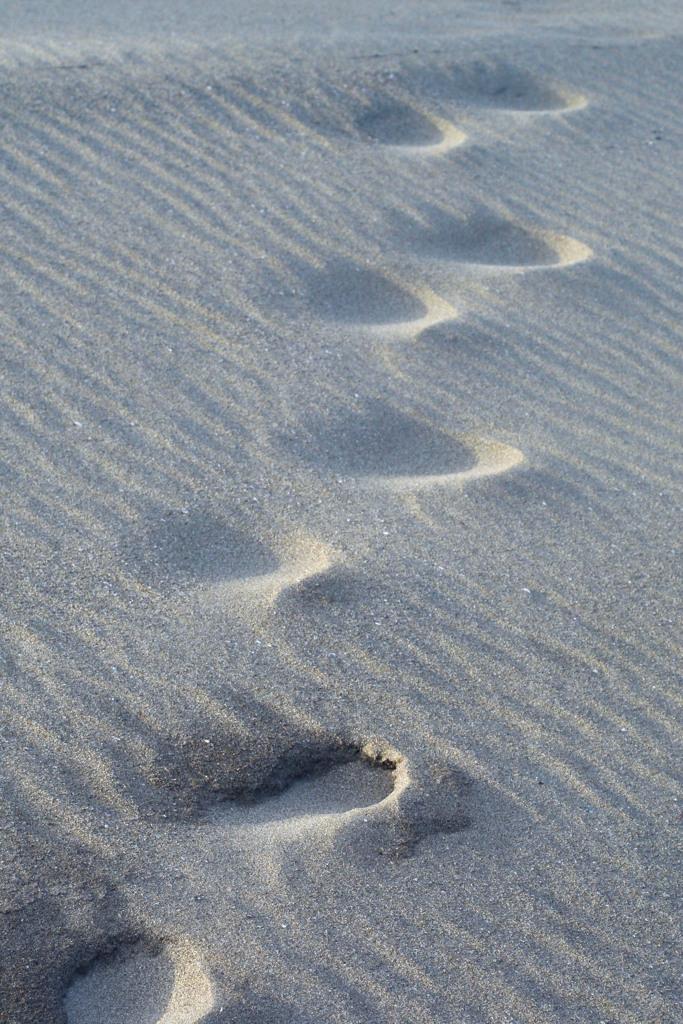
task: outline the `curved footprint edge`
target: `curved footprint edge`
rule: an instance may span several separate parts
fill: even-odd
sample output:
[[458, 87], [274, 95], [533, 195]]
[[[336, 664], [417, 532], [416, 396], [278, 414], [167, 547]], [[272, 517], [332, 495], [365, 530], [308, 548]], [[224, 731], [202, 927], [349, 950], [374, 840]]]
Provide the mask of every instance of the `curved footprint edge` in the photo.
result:
[[383, 149], [407, 157], [428, 157], [447, 153], [464, 145], [468, 140], [468, 135], [453, 123], [438, 115], [424, 112], [424, 117], [432, 124], [439, 135], [433, 142], [425, 143], [407, 143], [401, 142], [385, 143]]
[[561, 268], [570, 266], [590, 260], [593, 256], [593, 250], [587, 245], [579, 240], [557, 232], [544, 231], [544, 237], [548, 244], [557, 254], [558, 260], [555, 266]]
[[274, 571], [248, 576], [230, 578], [207, 585], [197, 587], [183, 595], [183, 600], [191, 599], [201, 610], [222, 612], [227, 608], [234, 614], [248, 617], [255, 612], [266, 611], [276, 603], [281, 593], [329, 569], [339, 561], [339, 555], [335, 548], [309, 535], [301, 534], [282, 543], [278, 567]]
[[440, 266], [450, 266], [459, 273], [512, 274], [543, 271], [565, 267], [588, 260], [594, 254], [589, 246], [575, 238], [553, 229], [526, 223], [504, 210], [482, 204], [463, 214], [431, 204], [424, 204], [417, 214], [394, 213], [395, 237], [413, 256]]
[[500, 442], [488, 441], [480, 438], [467, 436], [459, 440], [473, 453], [474, 465], [467, 469], [451, 473], [395, 476], [379, 476], [368, 478], [365, 482], [386, 490], [398, 493], [439, 488], [461, 489], [469, 483], [511, 471], [525, 462], [525, 455], [516, 447]]
[[[473, 781], [459, 766], [444, 758], [428, 758], [414, 754], [404, 756], [393, 750], [390, 755], [396, 758], [396, 767], [394, 771], [394, 789], [383, 801], [355, 815], [348, 828], [339, 832], [338, 841], [351, 854], [350, 846], [366, 856], [386, 856], [396, 858], [411, 855], [420, 842], [434, 835], [464, 830], [472, 824], [468, 798]], [[365, 748], [373, 753], [375, 741], [371, 741]]]
[[[313, 779], [352, 761], [391, 773], [392, 788], [384, 798], [369, 806], [358, 806], [342, 813], [305, 816], [305, 831], [316, 830], [316, 822], [323, 826], [319, 847], [344, 858], [355, 857], [376, 862], [382, 857], [399, 858], [410, 856], [419, 842], [434, 834], [462, 830], [471, 823], [466, 797], [472, 782], [461, 769], [448, 760], [405, 756], [379, 738], [362, 742], [338, 741], [330, 747], [309, 747], [307, 767], [303, 766], [301, 750], [291, 749], [282, 754], [267, 777], [247, 791], [233, 796], [231, 801], [254, 804], [279, 795], [298, 782]], [[181, 1024], [197, 1024], [216, 1008], [214, 986], [199, 951], [186, 939], [127, 933], [115, 936], [84, 960], [67, 980], [63, 1004], [67, 1024]], [[290, 836], [285, 833], [280, 839], [301, 842], [301, 827]], [[220, 794], [214, 794], [214, 806], [220, 806]]]
[[198, 950], [185, 939], [174, 939], [143, 934], [122, 934], [111, 939], [85, 961], [72, 975], [67, 984], [63, 1004], [67, 1024], [128, 1024], [133, 1021], [145, 1024], [197, 1024], [216, 1007], [214, 987]]
[[506, 115], [526, 119], [557, 117], [570, 113], [581, 111], [589, 105], [588, 97], [581, 93], [559, 86], [554, 89], [558, 101], [557, 105], [544, 108], [517, 109], [511, 108], [500, 110]]
[[[406, 755], [381, 738], [349, 738], [323, 733], [311, 736], [293, 736], [286, 742], [238, 748], [228, 737], [200, 738], [175, 743], [175, 763], [165, 763], [153, 781], [158, 793], [155, 803], [145, 815], [153, 826], [161, 821], [172, 826], [221, 827], [222, 819], [232, 829], [281, 826], [294, 819], [308, 828], [323, 827], [333, 837], [365, 846], [370, 833], [383, 847], [409, 845], [428, 834], [465, 827], [469, 820], [462, 803], [466, 787], [464, 773], [453, 762], [423, 759], [417, 754]], [[345, 767], [367, 770], [367, 777], [342, 772]]]

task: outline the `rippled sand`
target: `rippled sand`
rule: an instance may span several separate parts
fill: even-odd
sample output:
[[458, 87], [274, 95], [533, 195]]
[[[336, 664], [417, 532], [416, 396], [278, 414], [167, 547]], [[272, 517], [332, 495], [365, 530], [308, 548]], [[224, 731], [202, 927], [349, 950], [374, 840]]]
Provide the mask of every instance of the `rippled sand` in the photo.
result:
[[681, 198], [683, 51], [678, 4], [413, 3], [144, 3], [27, 5], [2, 4], [0, 158], [0, 362], [3, 511], [0, 672], [0, 1020], [20, 1024], [670, 1024], [680, 1021], [680, 670]]

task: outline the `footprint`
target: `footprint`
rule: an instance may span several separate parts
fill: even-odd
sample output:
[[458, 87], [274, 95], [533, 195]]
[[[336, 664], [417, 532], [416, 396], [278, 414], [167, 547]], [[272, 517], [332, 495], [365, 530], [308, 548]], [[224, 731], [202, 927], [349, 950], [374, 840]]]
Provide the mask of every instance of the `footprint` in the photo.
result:
[[[465, 827], [470, 822], [465, 807], [467, 781], [457, 766], [415, 754], [408, 758], [380, 740], [354, 742], [331, 737], [311, 738], [307, 741], [278, 745], [278, 750], [246, 751], [238, 758], [230, 739], [220, 747], [202, 741], [195, 744], [177, 780], [186, 792], [173, 790], [171, 803], [154, 813], [177, 818], [169, 830], [168, 843], [174, 857], [194, 859], [200, 843], [208, 865], [224, 863], [226, 846], [252, 852], [256, 863], [285, 844], [306, 840], [304, 846], [315, 855], [317, 834], [336, 841], [362, 855], [377, 849], [406, 849], [428, 835]], [[182, 805], [187, 809], [179, 818], [177, 812]]]
[[[216, 855], [225, 860], [220, 851], [226, 842], [239, 847], [251, 840], [262, 845], [301, 828], [347, 832], [353, 843], [355, 826], [375, 823], [389, 843], [396, 828], [418, 835], [459, 826], [463, 819], [462, 776], [457, 767], [412, 749], [408, 757], [382, 739], [341, 736], [318, 729], [304, 728], [267, 706], [246, 697], [234, 705], [244, 728], [168, 737], [168, 744], [160, 752], [155, 770], [147, 777], [156, 798], [140, 808], [146, 820], [167, 829], [167, 845], [196, 860], [199, 827], [203, 847], [215, 845]], [[350, 606], [357, 598], [357, 577], [340, 573], [329, 587], [323, 580], [321, 585]], [[313, 587], [310, 600], [314, 601], [317, 588]]]
[[[461, 487], [470, 482], [511, 470], [525, 461], [522, 452], [508, 444], [467, 436], [456, 439], [381, 402], [369, 402], [363, 414], [346, 413], [330, 420], [317, 419], [309, 426], [309, 443], [297, 442], [295, 450], [299, 457], [335, 475], [346, 476], [397, 492], [442, 487]], [[291, 439], [285, 442], [291, 447]]]
[[291, 104], [289, 112], [299, 126], [325, 138], [337, 140], [354, 139], [365, 145], [369, 143], [405, 151], [434, 152], [444, 151], [461, 144], [467, 137], [456, 126], [433, 112], [424, 110], [418, 102], [382, 92], [373, 93], [374, 83], [364, 87], [358, 82], [346, 84], [343, 93], [337, 93], [335, 98], [328, 94], [326, 103], [320, 104], [320, 95], [312, 103], [300, 96]]
[[[283, 750], [263, 776], [227, 798], [219, 788], [189, 820], [169, 824], [162, 813], [167, 831], [165, 845], [170, 861], [193, 864], [194, 883], [201, 879], [206, 892], [214, 892], [238, 867], [227, 851], [240, 849], [253, 884], [255, 870], [261, 886], [271, 875], [285, 848], [295, 845], [299, 862], [309, 857], [314, 864], [332, 841], [341, 845], [343, 856], [378, 857], [409, 855], [419, 841], [436, 832], [460, 830], [470, 823], [464, 807], [470, 782], [457, 767], [432, 757], [407, 759], [377, 740], [358, 744], [331, 739]], [[201, 1020], [231, 1021], [231, 1008], [218, 1009], [215, 984], [204, 967], [200, 955], [190, 943], [139, 938], [112, 942], [109, 949], [91, 961], [73, 977], [63, 1001], [67, 1024], [196, 1024]], [[224, 751], [227, 762], [234, 760], [230, 747]], [[200, 740], [196, 749], [205, 748], [206, 740]]]
[[366, 478], [387, 478], [460, 472], [471, 467], [474, 461], [468, 448], [447, 434], [428, 425], [379, 401], [367, 404], [365, 412], [361, 414], [349, 412], [330, 420], [317, 420], [309, 426], [310, 441], [305, 448], [298, 447], [297, 455], [336, 475]]
[[392, 146], [430, 146], [439, 144], [443, 138], [443, 133], [431, 119], [414, 108], [391, 97], [377, 97], [355, 118], [355, 125], [358, 132], [364, 139]]
[[436, 115], [428, 114], [393, 97], [385, 96], [373, 100], [356, 116], [354, 124], [356, 131], [363, 140], [378, 143], [388, 147], [399, 147], [405, 152], [434, 153], [447, 152], [466, 141], [466, 134], [451, 123]]
[[195, 1024], [213, 1010], [215, 1003], [212, 985], [204, 970], [198, 953], [187, 944], [140, 939], [118, 943], [112, 951], [99, 956], [74, 978], [64, 1000], [67, 1024]]
[[174, 511], [157, 514], [148, 520], [145, 528], [134, 538], [126, 537], [121, 544], [121, 552], [125, 562], [143, 584], [151, 587], [182, 586], [186, 587], [264, 575], [277, 570], [278, 562], [274, 554], [258, 540], [232, 525], [229, 521], [208, 513], [197, 511]]
[[439, 321], [457, 316], [457, 311], [452, 304], [423, 284], [409, 288], [404, 287], [372, 268], [349, 259], [332, 257], [318, 268], [299, 260], [295, 272], [285, 282], [266, 271], [263, 276], [264, 292], [268, 294], [271, 305], [290, 321], [314, 316], [330, 322], [354, 325], [389, 336], [414, 334]]
[[[327, 569], [337, 559], [337, 552], [330, 546], [306, 534], [296, 533], [282, 541], [276, 568], [271, 571], [245, 574], [235, 577], [227, 577], [207, 583], [195, 589], [192, 596], [198, 608], [223, 614], [228, 607], [232, 614], [250, 616], [259, 609], [266, 608], [274, 603], [283, 590]], [[185, 592], [183, 599], [189, 597]]]
[[[395, 771], [402, 760], [398, 754], [385, 745], [356, 743], [326, 735], [299, 735], [281, 722], [279, 735], [270, 743], [266, 740], [256, 749], [245, 747], [229, 736], [185, 743], [176, 753], [177, 761], [172, 790], [172, 806], [154, 812], [175, 815], [181, 822], [214, 823], [239, 833], [245, 827], [327, 815], [336, 815], [378, 804], [394, 791], [397, 785]], [[278, 729], [277, 721], [270, 724]]]
[[386, 489], [398, 492], [424, 490], [443, 487], [460, 489], [470, 483], [509, 472], [525, 462], [523, 453], [513, 446], [476, 437], [465, 436], [461, 440], [470, 453], [473, 464], [468, 468], [457, 472], [396, 476], [379, 481]]
[[220, 821], [221, 827], [243, 830], [267, 826], [271, 833], [273, 829], [300, 827], [305, 822], [315, 827], [318, 818], [358, 812], [380, 804], [394, 792], [396, 763], [390, 755], [374, 756], [356, 748], [350, 748], [347, 760], [339, 764], [312, 764], [303, 777], [287, 780], [283, 775], [277, 782], [285, 788], [275, 795], [255, 797], [249, 802], [219, 802], [205, 820]]
[[[198, 736], [192, 729], [183, 736], [168, 734], [158, 746], [153, 761], [143, 767], [144, 786], [139, 789], [139, 810], [146, 821], [173, 821], [173, 830], [192, 822], [203, 822], [217, 811], [221, 818], [237, 821], [242, 813], [256, 810], [256, 819], [262, 814], [268, 819], [289, 816], [298, 799], [297, 784], [302, 781], [312, 786], [311, 800], [318, 801], [318, 784], [323, 785], [320, 807], [324, 813], [337, 813], [366, 802], [365, 792], [371, 804], [384, 797], [396, 783], [391, 773], [401, 758], [388, 748], [334, 735], [324, 730], [302, 727], [277, 710], [253, 698], [233, 693], [230, 705], [235, 724], [229, 729], [203, 728]], [[350, 796], [346, 797], [337, 792], [337, 780], [347, 786]], [[381, 793], [373, 788], [377, 779], [381, 785]], [[333, 773], [338, 767], [343, 769], [338, 778]], [[263, 804], [263, 812], [256, 807]]]
[[371, 325], [379, 325], [418, 320], [425, 316], [426, 309], [423, 303], [413, 295], [374, 270], [349, 260], [335, 259], [330, 261], [321, 270], [312, 270], [308, 275], [305, 286], [309, 308], [319, 316], [329, 320]]
[[482, 207], [467, 217], [456, 216], [431, 206], [419, 220], [402, 217], [396, 217], [398, 241], [418, 256], [484, 267], [527, 268], [565, 265], [587, 258], [591, 253], [590, 249], [579, 242], [556, 233], [529, 229]]
[[583, 96], [556, 84], [545, 81], [524, 70], [504, 62], [489, 62], [481, 60], [469, 65], [453, 65], [441, 68], [415, 68], [407, 70], [399, 76], [403, 84], [421, 92], [458, 105], [483, 107], [521, 113], [557, 113], [582, 107], [587, 103]]

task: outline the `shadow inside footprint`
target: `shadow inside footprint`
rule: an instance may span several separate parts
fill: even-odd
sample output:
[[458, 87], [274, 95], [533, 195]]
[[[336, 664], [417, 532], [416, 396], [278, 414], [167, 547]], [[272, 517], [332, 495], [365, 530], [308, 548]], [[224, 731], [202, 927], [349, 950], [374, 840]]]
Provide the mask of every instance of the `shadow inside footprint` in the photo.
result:
[[399, 240], [417, 255], [479, 265], [500, 266], [517, 266], [550, 265], [560, 262], [558, 253], [540, 237], [520, 225], [505, 219], [486, 209], [481, 209], [466, 218], [460, 218], [432, 207], [428, 209], [424, 218], [418, 221], [403, 216], [396, 218]]
[[316, 421], [309, 429], [311, 440], [305, 451], [298, 448], [299, 455], [336, 474], [355, 476], [387, 476], [448, 474], [470, 468], [474, 463], [472, 452], [448, 435], [381, 402], [372, 402], [363, 414], [349, 413], [331, 421], [325, 420]]
[[310, 271], [307, 276], [306, 287], [309, 307], [320, 316], [327, 319], [376, 325], [416, 320], [424, 316], [427, 310], [418, 299], [377, 272], [348, 260], [339, 259], [328, 262], [323, 269]]
[[301, 730], [279, 714], [249, 699], [240, 711], [240, 699], [233, 697], [233, 709], [244, 729], [191, 732], [187, 737], [168, 736], [146, 773], [141, 808], [144, 814], [184, 822], [205, 820], [217, 811], [238, 823], [246, 812], [245, 822], [276, 821], [289, 817], [338, 813], [382, 801], [394, 787], [396, 761], [387, 751], [367, 750], [362, 744], [318, 731]]
[[567, 100], [559, 89], [524, 70], [506, 63], [480, 60], [468, 65], [453, 65], [441, 68], [420, 68], [406, 69], [400, 76], [404, 84], [447, 101], [502, 110], [536, 112], [561, 110], [567, 106]]
[[345, 763], [315, 769], [307, 776], [294, 780], [281, 793], [247, 804], [221, 803], [217, 805], [215, 813], [220, 815], [221, 823], [238, 827], [265, 825], [274, 826], [280, 823], [325, 815], [342, 814], [348, 811], [370, 807], [381, 802], [394, 790], [394, 762], [375, 761], [365, 757], [358, 757]]
[[276, 570], [279, 564], [272, 552], [256, 539], [232, 526], [229, 522], [207, 513], [170, 511], [155, 516], [137, 538], [125, 540], [122, 546], [124, 559], [143, 583], [151, 586], [207, 583], [265, 574]]
[[163, 943], [146, 940], [119, 943], [111, 952], [98, 957], [74, 977], [64, 1000], [67, 1024], [156, 1024], [163, 1020], [164, 1024], [196, 1024], [214, 1007], [211, 985], [194, 954], [190, 954], [176, 963]]
[[365, 139], [389, 145], [420, 146], [427, 146], [439, 143], [443, 136], [438, 127], [428, 118], [413, 108], [390, 97], [382, 97], [377, 99], [359, 114], [355, 122], [359, 134]]

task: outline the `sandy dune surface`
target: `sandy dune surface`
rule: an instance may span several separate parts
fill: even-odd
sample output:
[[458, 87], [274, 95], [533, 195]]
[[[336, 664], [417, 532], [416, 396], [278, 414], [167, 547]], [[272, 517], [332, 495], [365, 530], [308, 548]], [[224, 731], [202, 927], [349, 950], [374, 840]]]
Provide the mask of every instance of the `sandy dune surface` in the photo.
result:
[[679, 3], [398, 0], [391, 2], [2, 3], [0, 50], [0, 471], [3, 523], [0, 574], [0, 1022], [31, 1024], [681, 1024], [681, 561], [683, 17]]

